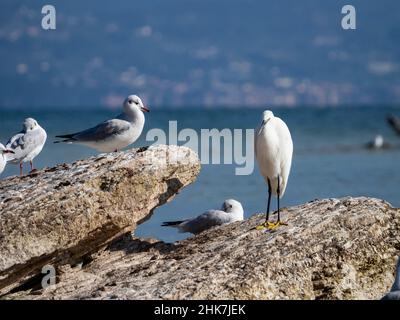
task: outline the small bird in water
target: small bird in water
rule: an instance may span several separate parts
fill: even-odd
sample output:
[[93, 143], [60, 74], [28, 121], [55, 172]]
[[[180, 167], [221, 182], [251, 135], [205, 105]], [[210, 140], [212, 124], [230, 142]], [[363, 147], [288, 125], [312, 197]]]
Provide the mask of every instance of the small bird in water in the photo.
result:
[[197, 234], [212, 227], [230, 223], [237, 221], [242, 221], [244, 212], [241, 203], [233, 199], [229, 199], [224, 201], [221, 210], [209, 210], [200, 215], [195, 218], [178, 221], [163, 222], [162, 226], [166, 226], [178, 228], [179, 232], [183, 233], [188, 232], [193, 234]]
[[14, 164], [19, 164], [20, 168], [20, 174], [22, 177], [23, 171], [23, 162], [30, 162], [30, 167], [32, 172], [34, 169], [33, 160], [42, 150], [46, 141], [47, 137], [46, 131], [41, 127], [35, 119], [31, 118], [26, 118], [23, 123], [23, 128], [21, 132], [15, 135], [8, 141], [6, 145], [6, 149], [14, 151], [12, 153], [8, 153], [6, 157], [7, 161]]
[[6, 149], [3, 144], [0, 143], [0, 175], [4, 170], [7, 162], [5, 154], [11, 154], [15, 153], [11, 150]]
[[[268, 199], [265, 223], [256, 228], [260, 230], [265, 229], [274, 229], [281, 225], [280, 216], [280, 198], [284, 195], [291, 167], [293, 148], [293, 144], [290, 132], [284, 121], [274, 115], [271, 110], [263, 111], [261, 122], [255, 133], [255, 153], [259, 168], [268, 186]], [[269, 214], [271, 198], [272, 193], [277, 197], [277, 209], [278, 217], [276, 222], [269, 222]]]
[[102, 152], [115, 152], [120, 150], [135, 142], [141, 134], [144, 126], [145, 120], [144, 112], [149, 112], [148, 107], [144, 106], [142, 100], [136, 95], [130, 95], [125, 100], [123, 104], [123, 112], [115, 118], [102, 122], [96, 126], [83, 131], [71, 134], [61, 135], [55, 137], [65, 139], [61, 141], [55, 141], [55, 143], [65, 142], [68, 143], [76, 143], [88, 146]]
[[366, 148], [373, 150], [386, 149], [390, 148], [391, 146], [389, 143], [385, 142], [383, 136], [381, 135], [376, 135], [373, 140], [369, 142], [366, 144]]
[[396, 272], [395, 279], [390, 291], [381, 299], [384, 300], [400, 300], [400, 258], [399, 256], [396, 267]]

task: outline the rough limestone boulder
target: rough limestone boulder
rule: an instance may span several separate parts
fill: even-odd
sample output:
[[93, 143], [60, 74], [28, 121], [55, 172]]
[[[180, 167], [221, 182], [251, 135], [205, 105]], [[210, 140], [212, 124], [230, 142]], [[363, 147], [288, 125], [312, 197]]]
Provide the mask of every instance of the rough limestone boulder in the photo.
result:
[[23, 177], [13, 177], [0, 181], [0, 293], [7, 292], [31, 276], [39, 273], [43, 265], [49, 264], [57, 266], [79, 262], [86, 255], [94, 252], [124, 234], [135, 229], [137, 225], [150, 217], [153, 209], [169, 200], [182, 188], [195, 180], [200, 170], [200, 163], [196, 154], [188, 148], [173, 146], [155, 146], [137, 150], [101, 155], [73, 163], [45, 169]]
[[76, 266], [65, 266], [57, 271], [58, 283], [46, 289], [27, 287], [4, 297], [8, 299], [26, 298], [34, 299], [233, 299], [379, 299], [390, 287], [394, 278], [395, 262], [400, 250], [400, 210], [392, 208], [389, 204], [381, 200], [362, 197], [352, 198], [317, 200], [306, 204], [284, 209], [282, 218], [289, 224], [271, 232], [258, 231], [253, 228], [264, 220], [263, 215], [255, 215], [245, 221], [215, 228], [175, 244], [168, 244], [155, 240], [134, 238], [128, 235], [91, 256], [87, 263]]

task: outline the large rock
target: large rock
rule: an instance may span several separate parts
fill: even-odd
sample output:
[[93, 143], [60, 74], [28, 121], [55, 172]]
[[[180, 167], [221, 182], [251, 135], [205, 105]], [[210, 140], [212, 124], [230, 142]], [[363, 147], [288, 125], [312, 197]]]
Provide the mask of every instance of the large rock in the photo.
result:
[[151, 216], [153, 209], [169, 200], [182, 188], [195, 180], [200, 170], [200, 163], [196, 154], [188, 148], [173, 146], [156, 146], [132, 151], [102, 155], [77, 162], [70, 165], [66, 164], [36, 172], [28, 176], [11, 178], [0, 181], [0, 293], [7, 292], [27, 278], [40, 272], [43, 265], [50, 264], [57, 266], [79, 262], [86, 255], [94, 252], [127, 232], [134, 230], [136, 226]]
[[263, 215], [256, 215], [245, 221], [215, 228], [175, 244], [167, 244], [156, 240], [133, 238], [129, 235], [95, 254], [85, 263], [78, 266], [66, 266], [58, 271], [58, 283], [54, 286], [34, 291], [28, 286], [6, 297], [10, 299], [22, 298], [45, 299], [149, 299], [317, 299], [378, 299], [391, 287], [396, 259], [400, 249], [400, 211], [381, 200], [361, 197], [357, 198], [331, 199], [320, 200], [283, 210], [283, 218], [288, 224], [273, 232], [258, 231], [253, 228], [264, 220]]

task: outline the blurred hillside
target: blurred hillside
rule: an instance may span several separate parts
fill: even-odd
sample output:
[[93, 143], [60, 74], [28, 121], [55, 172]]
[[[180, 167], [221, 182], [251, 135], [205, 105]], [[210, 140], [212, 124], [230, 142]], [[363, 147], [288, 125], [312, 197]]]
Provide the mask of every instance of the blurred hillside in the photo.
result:
[[[83, 106], [120, 106], [122, 98], [131, 93], [140, 94], [149, 105], [198, 106], [255, 106], [276, 105], [295, 106], [300, 105], [395, 104], [400, 102], [400, 4], [399, 0], [343, 1], [291, 0], [275, 1], [195, 0], [109, 1], [47, 1], [57, 8], [57, 29], [52, 31], [41, 30], [41, 8], [45, 3], [41, 1], [2, 0], [0, 6], [0, 107]], [[349, 2], [357, 8], [357, 30], [344, 31], [341, 27], [341, 7]]]

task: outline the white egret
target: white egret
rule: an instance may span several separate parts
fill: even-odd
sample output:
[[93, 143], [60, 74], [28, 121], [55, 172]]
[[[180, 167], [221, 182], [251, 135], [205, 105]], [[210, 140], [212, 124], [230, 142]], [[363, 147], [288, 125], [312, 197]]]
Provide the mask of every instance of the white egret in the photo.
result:
[[[255, 153], [259, 168], [268, 186], [268, 201], [266, 215], [266, 221], [259, 229], [265, 228], [272, 229], [276, 228], [281, 224], [280, 217], [280, 198], [284, 195], [286, 188], [291, 167], [293, 148], [293, 144], [290, 132], [285, 122], [279, 118], [274, 116], [272, 112], [268, 110], [263, 112], [261, 123], [255, 133]], [[271, 194], [277, 197], [277, 207], [278, 217], [275, 223], [269, 222], [269, 214], [271, 198]]]
[[143, 112], [149, 112], [149, 109], [143, 104], [141, 99], [135, 95], [130, 95], [125, 100], [123, 104], [123, 113], [116, 117], [116, 118], [105, 121], [96, 126], [80, 132], [70, 134], [55, 136], [58, 138], [66, 139], [61, 141], [55, 141], [56, 144], [61, 142], [82, 144], [102, 152], [111, 152], [120, 150], [133, 143], [138, 139], [142, 132], [144, 126], [145, 120]]

